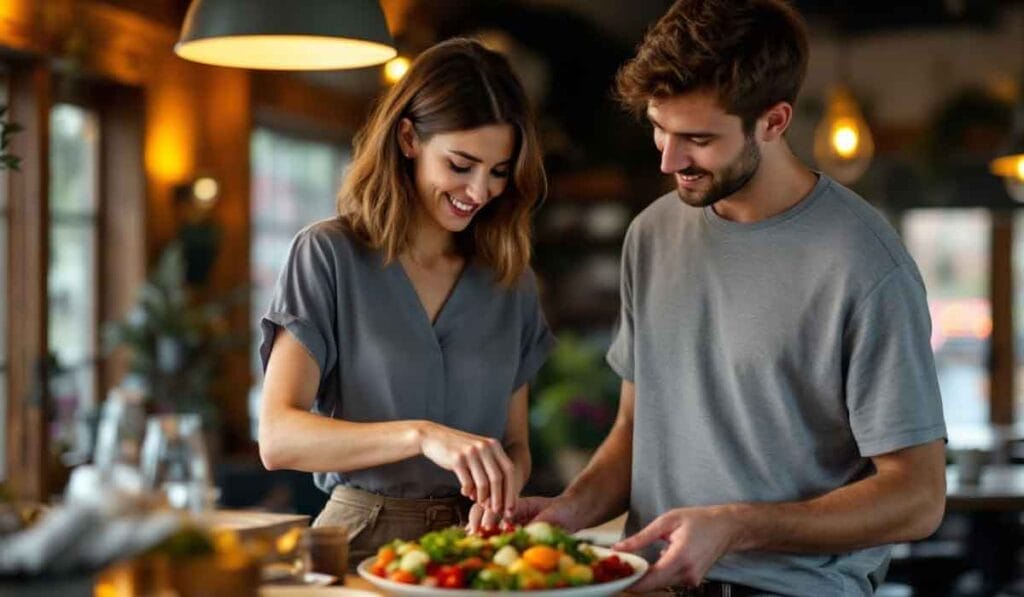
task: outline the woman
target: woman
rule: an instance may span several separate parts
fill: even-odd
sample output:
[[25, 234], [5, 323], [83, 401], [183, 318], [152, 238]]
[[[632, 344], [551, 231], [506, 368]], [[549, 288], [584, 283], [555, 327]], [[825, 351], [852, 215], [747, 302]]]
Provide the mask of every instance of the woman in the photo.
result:
[[522, 87], [503, 57], [470, 40], [450, 40], [419, 55], [404, 78], [385, 94], [356, 140], [354, 160], [339, 194], [337, 217], [311, 225], [297, 235], [263, 324], [261, 352], [266, 371], [259, 432], [261, 458], [268, 469], [287, 468], [313, 472], [317, 486], [332, 496], [313, 525], [346, 525], [350, 535], [350, 561], [355, 564], [395, 537], [414, 538], [427, 531], [455, 524], [492, 526], [511, 512], [530, 471], [527, 431], [527, 387], [554, 342], [539, 305], [535, 280], [529, 269], [531, 212], [544, 190], [545, 178], [531, 113]]

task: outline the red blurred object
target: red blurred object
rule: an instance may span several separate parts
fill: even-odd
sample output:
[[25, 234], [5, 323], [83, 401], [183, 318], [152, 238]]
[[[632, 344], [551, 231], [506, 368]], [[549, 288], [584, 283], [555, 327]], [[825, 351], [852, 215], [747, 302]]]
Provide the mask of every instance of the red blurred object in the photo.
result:
[[595, 582], [600, 583], [609, 582], [632, 575], [635, 571], [631, 565], [621, 560], [618, 556], [613, 555], [598, 561], [592, 565]]
[[407, 584], [418, 584], [419, 580], [414, 573], [400, 569], [391, 573], [390, 580], [400, 583]]
[[466, 587], [466, 578], [463, 568], [457, 565], [442, 565], [437, 572], [438, 583], [441, 588], [448, 588], [457, 589]]

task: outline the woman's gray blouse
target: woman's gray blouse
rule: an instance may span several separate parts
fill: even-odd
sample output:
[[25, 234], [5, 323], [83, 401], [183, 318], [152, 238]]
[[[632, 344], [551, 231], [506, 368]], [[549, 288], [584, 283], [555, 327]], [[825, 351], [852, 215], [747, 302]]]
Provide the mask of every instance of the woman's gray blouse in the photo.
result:
[[[365, 248], [353, 238], [337, 217], [312, 224], [297, 235], [279, 277], [267, 314], [262, 318], [260, 355], [265, 370], [278, 326], [286, 329], [303, 345], [318, 364], [321, 376], [312, 412], [353, 422], [425, 419], [476, 434], [502, 439], [506, 424], [508, 402], [514, 391], [535, 376], [555, 341], [541, 310], [534, 275], [528, 270], [513, 289], [498, 285], [491, 270], [469, 261], [432, 325], [402, 265], [397, 260], [385, 266], [380, 252]], [[458, 495], [458, 478], [420, 455], [407, 460], [347, 473], [314, 473], [316, 486], [329, 493], [338, 483], [388, 496], [414, 498]]]

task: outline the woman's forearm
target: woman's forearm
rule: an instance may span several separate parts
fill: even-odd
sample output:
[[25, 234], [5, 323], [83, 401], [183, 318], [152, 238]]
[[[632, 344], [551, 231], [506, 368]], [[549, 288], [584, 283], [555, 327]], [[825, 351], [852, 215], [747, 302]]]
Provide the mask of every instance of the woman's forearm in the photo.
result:
[[348, 472], [404, 460], [421, 454], [422, 437], [429, 422], [416, 420], [405, 420], [375, 423], [358, 423], [335, 419], [289, 408], [267, 413], [261, 418], [259, 430], [260, 455], [266, 469], [290, 469], [308, 472]]

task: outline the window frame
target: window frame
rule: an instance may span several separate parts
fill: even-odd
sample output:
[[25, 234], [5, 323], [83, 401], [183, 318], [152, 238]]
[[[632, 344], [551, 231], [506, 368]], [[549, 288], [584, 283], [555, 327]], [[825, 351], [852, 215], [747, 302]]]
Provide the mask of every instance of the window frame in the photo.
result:
[[57, 103], [83, 104], [97, 115], [99, 128], [95, 184], [97, 197], [94, 244], [95, 275], [94, 294], [93, 379], [96, 404], [101, 403], [106, 389], [127, 369], [123, 354], [106, 355], [102, 349], [101, 323], [123, 316], [130, 308], [146, 272], [146, 242], [147, 180], [143, 162], [145, 119], [145, 89], [94, 79], [62, 78], [46, 58], [15, 57], [8, 60], [10, 71], [10, 119], [21, 124], [24, 130], [11, 137], [10, 151], [22, 158], [20, 172], [7, 178], [9, 222], [6, 312], [8, 363], [6, 418], [0, 422], [4, 425], [5, 465], [1, 480], [17, 498], [43, 501], [62, 490], [68, 471], [51, 453], [49, 426], [53, 407], [43, 380], [48, 379], [48, 274], [50, 230], [50, 113]]
[[[90, 368], [92, 404], [97, 406], [102, 400], [102, 336], [103, 314], [102, 303], [105, 292], [105, 278], [102, 265], [105, 261], [105, 243], [106, 203], [104, 193], [105, 156], [103, 151], [105, 131], [102, 105], [97, 98], [81, 89], [65, 89], [55, 97], [50, 111], [61, 105], [69, 105], [81, 109], [95, 119], [98, 130], [95, 146], [96, 155], [92, 192], [96, 202], [90, 215], [55, 213], [48, 201], [49, 212], [47, 238], [48, 244], [56, 226], [82, 222], [90, 225], [92, 236], [92, 272], [95, 278], [90, 286], [92, 311], [91, 316], [91, 344], [84, 359], [75, 363], [59, 363], [73, 371], [83, 368]], [[47, 318], [47, 351], [50, 351], [49, 324], [49, 308]], [[50, 272], [49, 264], [53, 259], [48, 259], [46, 270], [47, 280]], [[48, 254], [52, 258], [53, 248], [49, 247]], [[49, 301], [49, 286], [46, 294]]]

